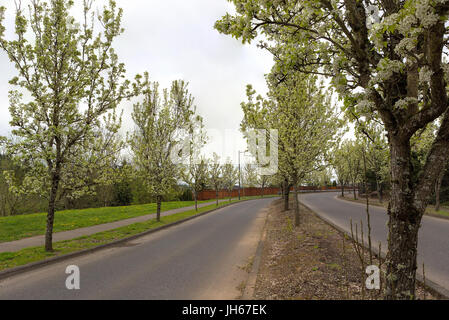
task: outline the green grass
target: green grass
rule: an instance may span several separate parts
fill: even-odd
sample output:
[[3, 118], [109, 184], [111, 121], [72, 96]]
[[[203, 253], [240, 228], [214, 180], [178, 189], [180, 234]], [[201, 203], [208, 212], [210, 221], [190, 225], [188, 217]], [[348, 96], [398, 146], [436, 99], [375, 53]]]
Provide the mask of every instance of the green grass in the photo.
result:
[[431, 208], [430, 206], [426, 209], [426, 213], [429, 214], [438, 215], [442, 216], [449, 217], [449, 208], [447, 207], [440, 207], [440, 211], [436, 211], [434, 207], [432, 206]]
[[[429, 205], [426, 209], [426, 214], [431, 215], [447, 217], [449, 217], [449, 207], [447, 202], [440, 205], [440, 211], [436, 211], [434, 206], [433, 205]], [[376, 199], [374, 199], [370, 198], [370, 205], [388, 208], [388, 201], [383, 201], [385, 202], [381, 203]], [[347, 197], [341, 198], [340, 196], [339, 198], [344, 200], [366, 204], [366, 199], [362, 197], [361, 197], [356, 200], [350, 197], [345, 196]]]
[[[106, 223], [151, 214], [156, 212], [156, 203], [149, 204], [115, 207], [90, 208], [88, 209], [59, 211], [55, 213], [54, 228], [54, 232], [64, 231]], [[45, 234], [46, 222], [46, 213], [31, 214], [16, 216], [0, 217], [0, 243], [17, 240], [24, 238]], [[162, 211], [165, 211], [194, 205], [194, 201], [178, 201], [174, 202], [162, 202]], [[198, 203], [212, 202], [212, 200], [200, 201]]]
[[[54, 252], [45, 252], [44, 247], [34, 247], [28, 248], [15, 252], [8, 252], [0, 253], [0, 270], [4, 270], [10, 268], [19, 266], [46, 259], [52, 257], [70, 253], [90, 248], [111, 242], [115, 240], [122, 239], [133, 235], [187, 218], [212, 209], [217, 208], [216, 204], [212, 204], [198, 209], [199, 211], [191, 210], [163, 217], [159, 223], [154, 219], [137, 223], [111, 230], [77, 238], [70, 240], [62, 241], [54, 243]], [[219, 203], [218, 208], [230, 203], [229, 201]], [[256, 197], [246, 197], [241, 200], [251, 199]], [[233, 200], [232, 203], [239, 201]]]

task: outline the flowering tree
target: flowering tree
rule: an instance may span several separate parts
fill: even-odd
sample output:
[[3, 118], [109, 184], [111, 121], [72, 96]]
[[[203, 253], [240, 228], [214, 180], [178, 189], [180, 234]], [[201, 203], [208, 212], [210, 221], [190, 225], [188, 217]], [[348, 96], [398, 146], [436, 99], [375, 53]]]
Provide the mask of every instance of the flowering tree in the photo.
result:
[[[335, 111], [330, 102], [329, 95], [326, 97], [324, 90], [318, 82], [316, 76], [306, 76], [299, 73], [295, 73], [278, 85], [270, 85], [269, 98], [271, 102], [262, 102], [263, 112], [254, 104], [242, 104], [244, 112], [243, 127], [254, 126], [257, 122], [251, 120], [260, 117], [269, 119], [270, 129], [277, 129], [279, 134], [278, 141], [279, 147], [279, 169], [286, 174], [294, 187], [295, 195], [295, 224], [299, 226], [300, 220], [297, 186], [313, 171], [320, 167], [324, 160], [324, 156], [331, 146], [339, 125]], [[249, 91], [249, 101], [253, 100], [252, 96], [253, 92]]]
[[319, 186], [317, 187], [326, 186], [324, 187], [331, 185], [332, 181], [333, 173], [330, 167], [328, 166], [321, 166], [323, 167], [318, 170], [314, 171], [307, 175], [307, 176], [305, 180], [307, 184], [314, 186]]
[[255, 187], [257, 175], [256, 172], [256, 168], [254, 164], [250, 163], [246, 163], [243, 165], [241, 176], [241, 181], [242, 185], [241, 185], [243, 188], [248, 187], [246, 188]]
[[362, 171], [362, 146], [359, 140], [348, 140], [343, 143], [342, 147], [345, 151], [346, 156], [345, 157], [347, 164], [348, 171], [349, 175], [349, 179], [352, 184], [353, 188], [353, 194], [354, 200], [357, 200], [356, 186], [360, 179]]
[[349, 181], [349, 171], [346, 159], [347, 156], [345, 151], [342, 147], [338, 147], [337, 149], [332, 152], [332, 156], [330, 161], [333, 168], [336, 174], [339, 184], [340, 182], [341, 190], [341, 196], [344, 197], [344, 190], [345, 186]]
[[384, 182], [388, 181], [390, 169], [389, 160], [388, 144], [385, 138], [384, 131], [377, 125], [371, 126], [369, 137], [364, 136], [364, 146], [366, 154], [366, 163], [368, 167], [374, 174], [376, 182], [376, 186], [379, 202], [383, 203], [383, 186]]
[[[241, 123], [240, 128], [249, 143], [249, 131], [262, 128], [266, 130], [268, 137], [269, 135], [268, 129], [274, 129], [279, 127], [279, 118], [272, 116], [272, 112], [275, 108], [275, 99], [265, 99], [259, 95], [256, 96], [256, 92], [251, 85], [248, 85], [246, 92], [248, 101], [240, 103], [244, 114], [244, 117]], [[284, 211], [289, 210], [289, 199], [290, 189], [292, 185], [286, 163], [278, 161], [278, 171], [275, 176], [282, 187], [284, 202]], [[280, 154], [286, 150], [282, 140], [278, 140], [278, 144], [272, 147], [277, 147]], [[256, 162], [259, 160], [257, 154], [252, 154], [256, 158]], [[265, 166], [260, 163], [256, 163], [260, 167]], [[249, 148], [249, 152], [253, 150], [253, 148]], [[254, 149], [257, 153], [257, 148]]]
[[272, 176], [260, 174], [257, 174], [256, 177], [256, 182], [259, 188], [260, 186], [261, 190], [261, 196], [262, 198], [265, 194], [265, 188], [269, 185], [272, 180]]
[[[130, 82], [123, 79], [125, 75], [124, 65], [120, 63], [112, 47], [114, 39], [123, 32], [121, 25], [122, 10], [116, 8], [115, 2], [111, 1], [98, 18], [102, 27], [99, 31], [95, 29], [94, 19], [90, 20], [92, 1], [84, 1], [84, 20], [80, 26], [69, 13], [74, 1], [62, 0], [55, 0], [48, 2], [32, 0], [29, 7], [29, 17], [18, 3], [15, 15], [15, 40], [5, 39], [3, 21], [6, 8], [0, 6], [0, 46], [6, 53], [18, 71], [18, 75], [9, 82], [19, 89], [10, 92], [10, 106], [12, 134], [17, 137], [17, 143], [9, 143], [8, 149], [15, 159], [29, 168], [21, 186], [14, 189], [23, 193], [36, 192], [48, 199], [47, 226], [45, 240], [45, 249], [51, 252], [55, 204], [62, 192], [73, 197], [77, 197], [88, 191], [86, 179], [94, 174], [101, 179], [102, 169], [108, 167], [120, 148], [114, 137], [118, 130], [120, 122], [114, 111], [119, 103], [124, 99], [135, 95], [138, 88], [137, 83], [130, 91]], [[23, 92], [28, 92], [31, 96], [27, 103], [23, 101]], [[104, 115], [106, 121], [100, 121]], [[9, 176], [10, 182], [15, 177]]]
[[144, 185], [147, 192], [157, 200], [157, 221], [160, 221], [161, 204], [163, 197], [177, 184], [177, 180], [180, 176], [179, 167], [172, 156], [182, 152], [176, 148], [187, 137], [182, 133], [188, 130], [195, 112], [192, 96], [188, 93], [187, 84], [182, 81], [173, 81], [170, 91], [165, 89], [161, 98], [158, 82], [148, 82], [148, 74], [145, 75], [143, 94], [143, 101], [135, 104], [132, 115], [136, 128], [129, 140], [138, 174], [144, 178]]
[[[261, 31], [268, 41], [260, 45], [272, 52], [276, 60], [277, 77], [280, 81], [292, 69], [302, 72], [319, 74], [329, 77], [343, 100], [345, 108], [352, 117], [362, 122], [372, 120], [381, 121], [387, 133], [390, 149], [392, 190], [389, 211], [389, 238], [387, 260], [387, 283], [385, 293], [386, 299], [414, 299], [417, 259], [418, 230], [436, 179], [449, 155], [449, 108], [447, 90], [449, 67], [443, 53], [447, 48], [449, 2], [442, 0], [377, 1], [339, 0], [274, 1], [256, 0], [232, 0], [237, 11], [234, 16], [228, 14], [216, 23], [216, 28], [221, 32], [235, 36], [245, 42], [251, 42]], [[424, 165], [418, 173], [412, 165], [410, 140], [420, 130], [440, 117], [441, 119], [437, 135], [433, 141]]]
[[218, 196], [219, 191], [224, 185], [224, 183], [222, 175], [222, 171], [220, 163], [220, 159], [218, 155], [214, 152], [213, 154], [213, 158], [209, 162], [209, 176], [208, 174], [209, 180], [209, 184], [214, 188], [216, 195], [216, 204], [218, 207]]
[[202, 119], [198, 114], [194, 119], [194, 121], [190, 121], [187, 126], [188, 128], [188, 135], [184, 143], [189, 147], [185, 150], [185, 154], [181, 153], [180, 155], [182, 160], [180, 166], [181, 179], [190, 186], [195, 202], [195, 209], [198, 210], [197, 203], [197, 197], [199, 192], [204, 189], [208, 181], [208, 174], [209, 165], [207, 159], [200, 155], [201, 151], [208, 139], [203, 125]]
[[189, 163], [183, 166], [181, 170], [181, 177], [184, 182], [188, 184], [192, 192], [194, 198], [195, 204], [195, 210], [198, 210], [197, 202], [198, 194], [200, 191], [204, 189], [208, 181], [208, 171], [209, 167], [208, 160], [203, 158], [202, 158], [197, 161], [193, 161], [190, 157]]
[[229, 193], [229, 200], [231, 203], [232, 196], [232, 192], [238, 180], [239, 173], [238, 168], [235, 168], [235, 167], [230, 160], [229, 158], [221, 167], [221, 171], [222, 181], [223, 185], [225, 188]]

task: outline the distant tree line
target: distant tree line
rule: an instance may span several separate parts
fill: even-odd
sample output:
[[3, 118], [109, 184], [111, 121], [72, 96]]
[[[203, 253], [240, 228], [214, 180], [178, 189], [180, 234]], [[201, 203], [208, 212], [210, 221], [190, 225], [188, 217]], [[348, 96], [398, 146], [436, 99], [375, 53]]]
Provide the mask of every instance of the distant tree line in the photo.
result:
[[[115, 206], [124, 206], [134, 204], [142, 204], [155, 202], [156, 199], [145, 192], [143, 187], [144, 183], [142, 178], [128, 176], [118, 180], [112, 184], [98, 185], [94, 194], [84, 195], [79, 198], [73, 199], [69, 197], [63, 197], [56, 202], [55, 210], [76, 209]], [[34, 194], [20, 195], [9, 190], [9, 185], [2, 174], [0, 177], [0, 216], [5, 216], [26, 214], [44, 212], [48, 209], [48, 202], [46, 199]], [[169, 192], [164, 197], [163, 201], [192, 201], [193, 199], [191, 190], [186, 186], [178, 185]], [[10, 157], [4, 154], [0, 154], [0, 172], [13, 170], [18, 180], [23, 179], [25, 168], [13, 163]], [[125, 160], [113, 169], [118, 172], [123, 171], [123, 166], [129, 166]]]

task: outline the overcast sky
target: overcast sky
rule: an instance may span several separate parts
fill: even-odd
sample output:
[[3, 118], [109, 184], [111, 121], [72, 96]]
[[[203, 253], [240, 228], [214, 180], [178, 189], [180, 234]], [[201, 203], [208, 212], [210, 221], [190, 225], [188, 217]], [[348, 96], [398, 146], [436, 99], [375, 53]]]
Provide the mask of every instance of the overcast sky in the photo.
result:
[[[223, 143], [211, 133], [211, 146], [207, 147], [210, 152], [224, 150], [224, 156], [229, 156], [236, 160], [238, 150], [244, 150], [247, 146], [237, 131], [243, 115], [239, 104], [246, 99], [246, 84], [252, 84], [259, 93], [266, 93], [266, 88], [264, 75], [270, 71], [273, 61], [269, 54], [256, 47], [256, 43], [242, 46], [241, 42], [229, 36], [219, 34], [213, 27], [215, 21], [227, 12], [233, 12], [233, 6], [224, 0], [117, 0], [118, 5], [124, 9], [123, 25], [126, 31], [114, 44], [121, 61], [125, 63], [129, 77], [147, 70], [152, 79], [160, 82], [163, 87], [169, 86], [172, 80], [183, 79], [189, 82], [189, 88], [195, 99], [199, 114], [203, 116], [207, 128], [214, 129], [227, 137], [226, 141], [227, 147], [222, 149]], [[8, 80], [16, 74], [13, 66], [2, 51], [0, 57], [0, 135], [6, 135], [10, 132], [8, 104]], [[7, 8], [6, 23], [7, 35], [12, 35], [14, 0], [0, 0]], [[133, 129], [130, 105], [124, 104], [124, 131]], [[233, 131], [234, 138], [228, 134]], [[28, 0], [21, 0], [25, 5]]]

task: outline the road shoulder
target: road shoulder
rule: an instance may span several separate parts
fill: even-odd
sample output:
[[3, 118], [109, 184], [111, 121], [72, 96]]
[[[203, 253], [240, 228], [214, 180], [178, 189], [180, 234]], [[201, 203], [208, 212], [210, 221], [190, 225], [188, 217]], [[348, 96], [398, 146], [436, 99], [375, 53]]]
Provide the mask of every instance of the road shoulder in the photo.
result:
[[[260, 265], [253, 294], [251, 299], [337, 299], [381, 299], [380, 291], [367, 291], [364, 286], [365, 277], [360, 260], [350, 240], [342, 233], [322, 220], [305, 206], [301, 205], [301, 226], [294, 228], [294, 214], [292, 210], [286, 212], [282, 210], [282, 201], [277, 201], [268, 214], [265, 230], [265, 235]], [[418, 298], [424, 298], [424, 291], [427, 300], [434, 297], [429, 293], [418, 287]]]
[[[162, 225], [161, 226], [133, 234], [134, 235], [123, 236], [119, 239], [111, 241], [85, 249], [72, 252], [66, 254], [51, 256], [53, 257], [45, 257], [44, 259], [30, 263], [28, 263], [0, 271], [0, 280], [13, 276], [38, 269], [42, 267], [81, 256], [90, 254], [105, 249], [111, 248], [141, 237], [172, 227], [199, 217], [226, 207], [232, 205], [246, 201], [250, 201], [255, 199], [245, 199], [247, 200], [236, 201], [229, 203], [219, 204], [218, 208], [214, 205], [209, 205], [213, 208], [205, 207], [201, 208], [199, 213], [193, 212], [189, 215], [189, 211], [178, 213], [178, 215], [186, 214], [187, 217], [183, 218], [181, 217], [176, 221]], [[0, 257], [6, 255], [5, 259], [10, 259], [8, 251], [5, 253], [0, 253]], [[110, 232], [114, 232], [114, 230], [109, 230], [98, 235]], [[80, 241], [84, 240], [84, 237], [80, 237]], [[27, 248], [26, 250], [31, 250], [35, 248]], [[55, 243], [55, 248], [56, 246], [58, 243]], [[142, 225], [145, 222], [141, 222]], [[11, 253], [12, 255], [16, 253]], [[90, 236], [94, 237], [95, 235]]]

